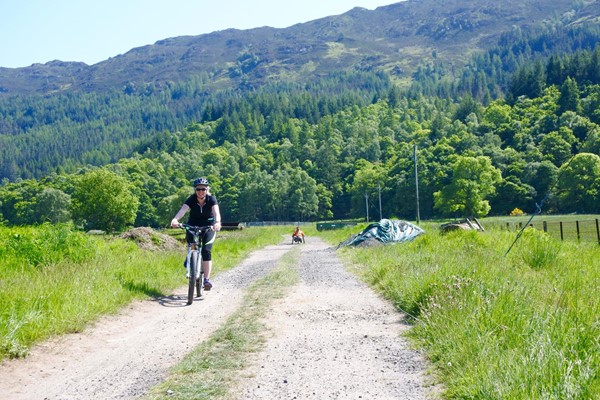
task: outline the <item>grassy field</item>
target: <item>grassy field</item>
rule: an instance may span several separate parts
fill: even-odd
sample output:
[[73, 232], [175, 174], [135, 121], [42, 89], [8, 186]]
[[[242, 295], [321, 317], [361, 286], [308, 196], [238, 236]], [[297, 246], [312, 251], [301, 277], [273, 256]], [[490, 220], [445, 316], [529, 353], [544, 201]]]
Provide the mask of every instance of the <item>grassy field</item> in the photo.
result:
[[[420, 223], [426, 234], [409, 243], [367, 248], [343, 248], [338, 252], [352, 269], [387, 298], [415, 324], [409, 335], [417, 347], [424, 349], [435, 367], [435, 373], [446, 388], [445, 398], [467, 399], [599, 399], [600, 387], [600, 297], [596, 294], [600, 288], [600, 248], [597, 243], [580, 243], [576, 241], [560, 241], [538, 230], [526, 229], [507, 256], [507, 250], [515, 238], [516, 232], [490, 228], [487, 232], [456, 232], [444, 235], [439, 232], [439, 223]], [[337, 244], [360, 230], [365, 225], [321, 233], [331, 244]], [[481, 220], [483, 226], [491, 225], [489, 220]]]
[[536, 215], [533, 219], [528, 215], [515, 217], [496, 217], [483, 219], [484, 225], [493, 229], [502, 229], [514, 231], [520, 231], [527, 223], [535, 228], [546, 232], [553, 237], [560, 240], [575, 240], [583, 242], [592, 242], [600, 244], [600, 215]]
[[[443, 235], [439, 230], [439, 222], [423, 222], [419, 224], [427, 232], [412, 242], [368, 248], [341, 248], [338, 252], [349, 268], [405, 313], [414, 326], [409, 334], [415, 346], [424, 350], [434, 366], [433, 372], [445, 388], [444, 398], [470, 399], [600, 399], [600, 296], [600, 247], [597, 243], [572, 240], [561, 241], [537, 229], [526, 229], [515, 244], [517, 230], [500, 229], [504, 221], [481, 219], [486, 232], [455, 232]], [[181, 284], [183, 251], [158, 253], [142, 250], [134, 243], [120, 239], [88, 236], [65, 227], [42, 226], [37, 228], [0, 228], [0, 358], [23, 356], [31, 344], [53, 335], [80, 330], [103, 314], [113, 312], [134, 299], [165, 294]], [[281, 234], [290, 235], [289, 225], [221, 233], [215, 247], [216, 272], [233, 267], [253, 249], [281, 241]], [[239, 322], [254, 317], [241, 310], [212, 340], [219, 343], [229, 337], [236, 344], [253, 336], [250, 325], [246, 331], [239, 329]], [[302, 226], [308, 236], [320, 235], [334, 246], [361, 230], [366, 223], [337, 230], [317, 232], [314, 225]], [[159, 391], [177, 384], [177, 376], [192, 376], [198, 372], [193, 357], [210, 360], [211, 354], [196, 353], [175, 371], [175, 378]], [[289, 284], [285, 274], [270, 278], [270, 285]], [[237, 357], [236, 349], [226, 349], [217, 358]], [[214, 375], [225, 383], [232, 377], [224, 372]], [[240, 351], [253, 351], [257, 343], [248, 342]], [[260, 288], [249, 290], [249, 303], [253, 293]], [[212, 364], [211, 370], [221, 368]]]
[[[91, 322], [106, 314], [114, 313], [132, 300], [147, 297], [167, 295], [171, 290], [184, 284], [182, 264], [186, 250], [160, 252], [143, 250], [133, 241], [109, 237], [89, 236], [65, 226], [44, 225], [40, 227], [6, 228], [0, 226], [0, 358], [25, 356], [30, 345], [55, 335], [80, 331]], [[283, 233], [288, 233], [289, 227], [248, 228], [243, 231], [223, 231], [219, 233], [213, 250], [215, 274], [235, 266], [253, 250], [281, 241]]]

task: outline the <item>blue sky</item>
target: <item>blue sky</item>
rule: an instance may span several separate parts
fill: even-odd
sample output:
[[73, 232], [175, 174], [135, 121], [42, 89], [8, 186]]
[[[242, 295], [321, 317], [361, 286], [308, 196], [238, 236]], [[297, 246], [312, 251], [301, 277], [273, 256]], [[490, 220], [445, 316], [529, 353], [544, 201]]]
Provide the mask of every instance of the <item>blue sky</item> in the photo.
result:
[[357, 6], [369, 9], [398, 2], [400, 0], [298, 0], [287, 3], [275, 0], [97, 0], [0, 0], [0, 13], [2, 20], [0, 27], [0, 67], [22, 67], [54, 60], [71, 61], [81, 61], [91, 65], [126, 52], [132, 48], [154, 43], [159, 40], [182, 35], [196, 35], [229, 28], [246, 29], [264, 26], [280, 28], [328, 16], [341, 14]]

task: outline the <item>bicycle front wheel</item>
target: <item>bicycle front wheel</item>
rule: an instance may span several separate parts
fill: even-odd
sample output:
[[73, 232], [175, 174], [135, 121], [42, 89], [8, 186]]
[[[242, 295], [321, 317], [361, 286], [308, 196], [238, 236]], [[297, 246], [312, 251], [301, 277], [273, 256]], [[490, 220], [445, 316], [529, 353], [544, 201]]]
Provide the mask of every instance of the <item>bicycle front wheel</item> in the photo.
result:
[[190, 305], [193, 303], [194, 293], [196, 284], [196, 280], [197, 270], [199, 268], [198, 261], [198, 251], [192, 251], [190, 259], [189, 278], [188, 297], [187, 304]]

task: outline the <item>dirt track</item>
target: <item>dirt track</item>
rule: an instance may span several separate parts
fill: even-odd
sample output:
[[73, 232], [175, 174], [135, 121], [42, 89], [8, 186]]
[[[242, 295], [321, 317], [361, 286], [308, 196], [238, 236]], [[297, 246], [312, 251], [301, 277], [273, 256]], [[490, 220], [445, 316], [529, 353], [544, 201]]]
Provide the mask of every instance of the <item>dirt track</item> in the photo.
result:
[[[285, 298], [277, 302], [266, 321], [270, 337], [263, 352], [258, 355], [234, 397], [240, 399], [425, 399], [427, 392], [424, 372], [427, 367], [425, 360], [419, 353], [409, 349], [399, 334], [407, 328], [401, 321], [402, 316], [372, 291], [346, 272], [332, 249], [317, 238], [308, 238], [307, 243], [301, 245], [300, 273], [301, 281]], [[189, 329], [197, 330], [199, 342], [205, 339], [239, 306], [245, 286], [274, 269], [277, 260], [293, 246], [287, 242], [255, 252], [238, 267], [215, 277], [213, 290], [191, 306], [185, 306], [186, 287], [181, 288], [171, 297], [135, 303], [118, 315], [105, 318], [83, 333], [68, 335], [36, 347], [26, 359], [4, 362], [0, 367], [0, 397], [13, 400], [114, 399], [132, 399], [141, 396], [148, 388], [162, 380], [171, 366], [193, 347], [183, 338]]]

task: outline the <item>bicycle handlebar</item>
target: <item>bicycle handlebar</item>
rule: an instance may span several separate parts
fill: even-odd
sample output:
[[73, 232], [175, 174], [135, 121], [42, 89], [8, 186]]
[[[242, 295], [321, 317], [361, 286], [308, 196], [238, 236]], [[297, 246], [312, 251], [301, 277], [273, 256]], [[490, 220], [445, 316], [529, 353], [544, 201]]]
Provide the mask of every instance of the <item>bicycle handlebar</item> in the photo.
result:
[[195, 226], [187, 224], [179, 223], [179, 228], [189, 231], [205, 232], [209, 230], [214, 230], [213, 226]]

